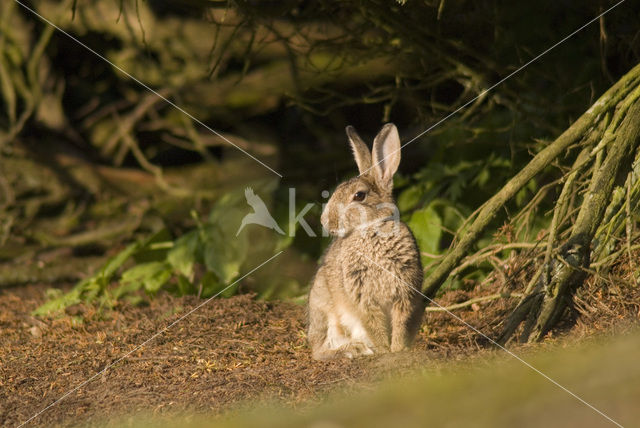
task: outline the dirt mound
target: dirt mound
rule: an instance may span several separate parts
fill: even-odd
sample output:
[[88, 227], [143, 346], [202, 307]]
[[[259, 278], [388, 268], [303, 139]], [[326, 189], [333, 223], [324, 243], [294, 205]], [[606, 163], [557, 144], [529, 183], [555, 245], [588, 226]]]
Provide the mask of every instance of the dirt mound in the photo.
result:
[[[139, 411], [164, 412], [174, 409], [196, 411], [217, 412], [241, 401], [277, 398], [290, 403], [312, 403], [334, 387], [372, 381], [382, 373], [369, 369], [375, 362], [364, 360], [318, 363], [311, 360], [305, 341], [303, 307], [295, 304], [262, 302], [245, 295], [227, 299], [214, 299], [53, 406], [32, 422], [39, 424], [77, 423], [89, 421], [92, 417]], [[44, 287], [28, 287], [4, 292], [0, 297], [0, 404], [0, 426], [15, 426], [21, 423], [132, 350], [200, 304], [202, 300], [191, 297], [177, 298], [163, 294], [152, 300], [148, 307], [124, 307], [100, 317], [89, 308], [77, 307], [70, 310], [76, 317], [81, 315], [89, 321], [78, 323], [71, 317], [57, 320], [43, 321], [27, 315], [43, 300]]]
[[[216, 413], [233, 409], [242, 404], [276, 399], [298, 407], [312, 405], [337, 388], [361, 388], [369, 386], [383, 378], [421, 366], [435, 369], [452, 361], [485, 356], [496, 351], [489, 349], [484, 338], [445, 312], [429, 312], [413, 352], [409, 353], [321, 363], [312, 360], [305, 341], [304, 324], [304, 307], [292, 303], [257, 301], [246, 295], [225, 299], [212, 300], [174, 325], [181, 318], [204, 301], [191, 297], [177, 298], [163, 293], [143, 307], [123, 306], [107, 313], [98, 313], [92, 308], [79, 306], [69, 310], [70, 317], [54, 320], [39, 320], [28, 314], [44, 300], [45, 286], [32, 286], [2, 291], [0, 299], [0, 425], [17, 426], [68, 393], [70, 393], [30, 422], [35, 424], [71, 425], [140, 411], [163, 414], [181, 411]], [[466, 322], [488, 334], [494, 334], [517, 299], [501, 299], [467, 306], [454, 312]], [[478, 296], [473, 293], [456, 291], [445, 294], [438, 303], [447, 306]], [[637, 287], [634, 295], [625, 295], [625, 299], [640, 302]], [[103, 373], [103, 369], [114, 362], [118, 362]], [[599, 300], [599, 305], [607, 305], [607, 300]], [[582, 335], [588, 327], [581, 325]], [[168, 330], [153, 336], [167, 326]]]

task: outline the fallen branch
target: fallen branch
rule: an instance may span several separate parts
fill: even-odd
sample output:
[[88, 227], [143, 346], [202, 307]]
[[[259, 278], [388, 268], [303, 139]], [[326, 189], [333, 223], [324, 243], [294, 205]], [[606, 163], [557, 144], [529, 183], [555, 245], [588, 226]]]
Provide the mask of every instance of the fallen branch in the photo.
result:
[[52, 265], [46, 265], [41, 268], [32, 264], [8, 264], [0, 265], [0, 288], [5, 288], [25, 284], [45, 283], [50, 284], [65, 282], [71, 282], [79, 280], [86, 276], [87, 272], [94, 271], [104, 264], [106, 257], [97, 257], [68, 258], [58, 264]]
[[524, 296], [520, 293], [498, 293], [490, 295], [478, 297], [467, 300], [467, 301], [455, 304], [446, 307], [440, 306], [435, 306], [437, 307], [430, 306], [425, 309], [426, 312], [447, 312], [468, 307], [474, 304], [496, 300], [504, 298], [519, 298]]

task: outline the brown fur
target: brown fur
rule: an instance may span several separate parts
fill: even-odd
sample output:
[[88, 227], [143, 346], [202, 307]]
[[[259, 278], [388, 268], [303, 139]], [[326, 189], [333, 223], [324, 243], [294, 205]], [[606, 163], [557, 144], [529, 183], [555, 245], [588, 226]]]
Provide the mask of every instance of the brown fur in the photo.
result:
[[[374, 141], [372, 154], [350, 126], [347, 131], [361, 175], [339, 185], [330, 199], [322, 215], [323, 226], [335, 237], [326, 252], [314, 279], [309, 297], [309, 315], [308, 338], [314, 359], [328, 359], [343, 356], [352, 357], [374, 353], [403, 350], [410, 346], [419, 328], [424, 310], [424, 300], [419, 292], [423, 276], [419, 252], [414, 238], [408, 227], [400, 221], [392, 196], [392, 179], [400, 160], [400, 142], [395, 125], [389, 124], [384, 126]], [[356, 192], [366, 192], [364, 201], [353, 200]]]

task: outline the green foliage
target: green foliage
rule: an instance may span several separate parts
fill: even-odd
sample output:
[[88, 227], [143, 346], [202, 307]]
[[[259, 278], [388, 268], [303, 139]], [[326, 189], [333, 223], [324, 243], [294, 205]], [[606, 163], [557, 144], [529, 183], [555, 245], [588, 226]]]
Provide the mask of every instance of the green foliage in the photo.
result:
[[[223, 195], [216, 203], [205, 221], [201, 221], [196, 212], [191, 212], [197, 226], [174, 241], [165, 228], [148, 238], [131, 244], [108, 260], [96, 274], [79, 282], [72, 290], [65, 294], [54, 293], [51, 299], [34, 311], [34, 315], [47, 315], [63, 311], [68, 306], [84, 302], [97, 304], [101, 307], [112, 307], [118, 300], [125, 299], [134, 303], [141, 301], [140, 291], [152, 296], [163, 288], [179, 295], [197, 294], [205, 298], [219, 293], [227, 298], [238, 291], [238, 285], [228, 286], [240, 276], [249, 253], [256, 249], [249, 246], [249, 233], [244, 231], [235, 236], [247, 208], [239, 208], [244, 201], [239, 191]], [[290, 242], [262, 235], [262, 249], [274, 253]], [[198, 279], [197, 266], [203, 267], [205, 271]]]
[[[51, 299], [34, 311], [34, 315], [46, 315], [62, 311], [67, 307], [85, 301], [96, 301], [99, 296], [101, 305], [108, 302], [106, 292], [108, 286], [111, 282], [114, 275], [127, 260], [140, 249], [141, 243], [135, 243], [130, 245], [109, 260], [107, 262], [99, 272], [92, 276], [79, 282], [72, 290], [65, 294], [54, 293], [50, 295]], [[125, 289], [118, 291], [118, 295], [124, 294]]]
[[[414, 211], [412, 214], [408, 224], [415, 236], [421, 250], [429, 254], [438, 254], [440, 249], [440, 240], [442, 233], [442, 221], [432, 204]], [[423, 259], [432, 259], [428, 256], [423, 256]]]
[[150, 294], [155, 293], [168, 281], [172, 274], [171, 266], [165, 262], [155, 261], [137, 265], [125, 271], [122, 275], [120, 280], [122, 289], [127, 290], [134, 286], [139, 285]]
[[404, 187], [398, 197], [398, 207], [403, 214], [411, 217], [409, 223], [413, 226], [417, 226], [420, 221], [418, 217], [414, 218], [414, 212], [428, 210], [430, 219], [436, 214], [438, 218], [438, 226], [450, 235], [448, 239], [436, 242], [430, 242], [427, 247], [421, 249], [426, 252], [438, 254], [452, 239], [451, 232], [457, 231], [466, 217], [472, 213], [495, 189], [495, 181], [500, 182], [508, 173], [511, 166], [508, 160], [491, 154], [488, 158], [471, 161], [466, 159], [451, 159], [446, 162], [432, 162], [415, 174], [411, 179], [410, 184]]
[[198, 236], [203, 248], [204, 256], [204, 262], [208, 270], [214, 273], [221, 282], [226, 283], [238, 276], [240, 268], [247, 256], [248, 242], [246, 233], [241, 233], [235, 237], [235, 233], [244, 214], [236, 205], [231, 195], [225, 195], [210, 213], [209, 220], [206, 225], [200, 226]]
[[[464, 234], [465, 220], [487, 199], [492, 195], [500, 184], [505, 182], [512, 173], [512, 162], [504, 155], [495, 154], [486, 143], [484, 147], [490, 154], [485, 157], [471, 160], [471, 156], [464, 154], [452, 156], [436, 155], [430, 163], [411, 177], [398, 179], [395, 185], [401, 189], [397, 200], [398, 206], [415, 236], [422, 255], [422, 260], [426, 276], [434, 269], [439, 258], [456, 239]], [[492, 266], [487, 263], [476, 266], [448, 279], [442, 289], [454, 289], [462, 287], [466, 283], [473, 284], [482, 282], [492, 270]], [[520, 208], [528, 202], [538, 189], [536, 181], [532, 181], [516, 198], [515, 205]], [[488, 232], [478, 240], [478, 247], [483, 247], [494, 240], [493, 232]], [[497, 227], [501, 219], [496, 219]]]

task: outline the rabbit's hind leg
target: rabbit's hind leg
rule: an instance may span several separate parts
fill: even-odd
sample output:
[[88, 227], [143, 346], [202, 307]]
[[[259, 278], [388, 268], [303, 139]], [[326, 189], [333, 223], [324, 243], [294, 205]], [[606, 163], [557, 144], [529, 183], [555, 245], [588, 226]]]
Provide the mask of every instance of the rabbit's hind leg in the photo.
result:
[[391, 351], [396, 352], [408, 349], [411, 345], [421, 324], [425, 306], [424, 300], [420, 296], [416, 296], [413, 300], [405, 299], [394, 302], [391, 311], [392, 330], [391, 341]]
[[312, 352], [312, 357], [317, 360], [327, 360], [341, 356], [341, 348], [348, 343], [348, 339], [337, 318], [333, 313], [335, 310], [332, 299], [323, 277], [322, 272], [319, 272], [314, 281], [309, 297], [308, 329], [307, 336]]
[[308, 326], [307, 337], [312, 353], [312, 357], [317, 360], [329, 359], [325, 355], [326, 351], [325, 346], [327, 335], [327, 322], [326, 315], [320, 310], [310, 305], [309, 310], [309, 322]]

